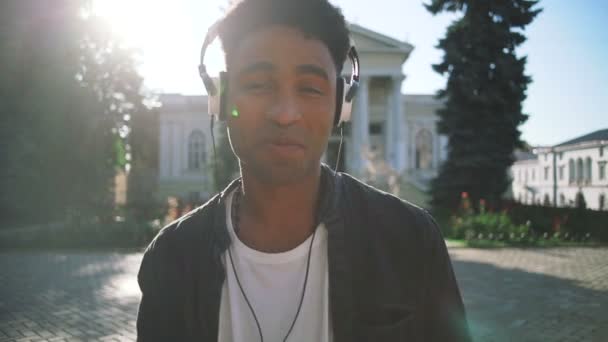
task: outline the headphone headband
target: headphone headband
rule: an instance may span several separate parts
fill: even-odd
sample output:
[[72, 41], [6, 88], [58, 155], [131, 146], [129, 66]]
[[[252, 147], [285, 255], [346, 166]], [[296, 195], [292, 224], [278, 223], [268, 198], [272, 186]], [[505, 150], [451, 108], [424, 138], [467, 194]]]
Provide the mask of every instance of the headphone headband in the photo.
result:
[[[202, 46], [200, 54], [199, 75], [201, 78], [208, 94], [208, 111], [209, 115], [217, 115], [220, 120], [225, 120], [226, 116], [225, 109], [225, 92], [227, 79], [225, 71], [220, 72], [219, 81], [214, 81], [207, 71], [204, 61], [205, 56], [208, 46], [218, 37], [218, 28], [222, 21], [221, 19], [209, 27]], [[356, 94], [359, 87], [360, 66], [358, 54], [352, 37], [350, 37], [350, 46], [347, 55], [352, 64], [350, 80], [346, 81], [343, 77], [338, 77], [337, 102], [334, 125], [338, 126], [342, 122], [349, 121], [352, 107], [352, 102]]]

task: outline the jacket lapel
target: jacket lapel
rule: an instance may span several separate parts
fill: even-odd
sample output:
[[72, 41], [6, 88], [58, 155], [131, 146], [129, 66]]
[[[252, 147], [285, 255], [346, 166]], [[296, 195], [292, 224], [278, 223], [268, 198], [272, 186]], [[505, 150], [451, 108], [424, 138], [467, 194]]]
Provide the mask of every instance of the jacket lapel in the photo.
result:
[[198, 303], [198, 312], [201, 326], [203, 330], [204, 341], [217, 341], [222, 288], [225, 277], [225, 270], [222, 261], [222, 256], [224, 252], [230, 244], [230, 239], [226, 225], [226, 212], [225, 207], [227, 195], [240, 184], [240, 178], [230, 183], [225, 189], [212, 200], [212, 204], [210, 209], [212, 212], [210, 222], [212, 226], [201, 227], [201, 239], [197, 255], [200, 261], [201, 267], [198, 273], [198, 289], [200, 292]]
[[352, 265], [348, 256], [348, 248], [344, 210], [344, 203], [345, 197], [343, 192], [341, 176], [323, 164], [322, 181], [322, 187], [321, 218], [328, 230], [328, 261], [330, 313], [332, 320], [334, 342], [342, 342], [353, 341], [353, 313]]

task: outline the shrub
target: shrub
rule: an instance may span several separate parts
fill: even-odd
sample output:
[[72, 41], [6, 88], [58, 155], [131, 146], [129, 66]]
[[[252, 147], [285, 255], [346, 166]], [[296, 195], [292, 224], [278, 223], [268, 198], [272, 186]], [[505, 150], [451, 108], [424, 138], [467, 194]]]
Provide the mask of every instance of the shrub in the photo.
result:
[[458, 217], [454, 217], [452, 227], [452, 233], [454, 238], [471, 240], [476, 238], [481, 239], [513, 240], [518, 241], [529, 238], [530, 234], [530, 230], [528, 226], [524, 224], [517, 224], [513, 223], [507, 214], [503, 212], [498, 213], [482, 212], [477, 214], [473, 213]]
[[112, 222], [108, 223], [90, 222], [76, 223], [54, 226], [39, 226], [14, 230], [10, 232], [4, 232], [0, 237], [0, 248], [20, 247], [43, 248], [124, 248], [143, 247], [148, 244], [158, 231], [159, 226], [149, 223], [140, 223], [129, 221], [123, 222]]
[[593, 241], [608, 242], [608, 212], [577, 208], [565, 208], [547, 207], [535, 205], [524, 205], [516, 203], [510, 203], [507, 207], [508, 214], [515, 223], [519, 224], [530, 222], [530, 228], [537, 234], [541, 235], [545, 233], [552, 235], [559, 232], [563, 237], [567, 232], [571, 238], [578, 239], [584, 239], [589, 235]]

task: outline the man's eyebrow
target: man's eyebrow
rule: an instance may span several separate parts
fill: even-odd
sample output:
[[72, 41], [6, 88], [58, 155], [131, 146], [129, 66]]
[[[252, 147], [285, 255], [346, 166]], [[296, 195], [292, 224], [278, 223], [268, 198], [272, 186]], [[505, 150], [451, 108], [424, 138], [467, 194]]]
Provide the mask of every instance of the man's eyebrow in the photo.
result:
[[271, 71], [277, 68], [272, 63], [265, 61], [259, 61], [261, 62], [256, 62], [248, 65], [242, 69], [238, 72], [238, 76], [241, 77], [247, 74], [262, 71]]
[[299, 73], [305, 74], [307, 73], [316, 75], [326, 80], [329, 80], [329, 77], [326, 71], [322, 68], [316, 65], [312, 64], [304, 64], [296, 66], [296, 72]]

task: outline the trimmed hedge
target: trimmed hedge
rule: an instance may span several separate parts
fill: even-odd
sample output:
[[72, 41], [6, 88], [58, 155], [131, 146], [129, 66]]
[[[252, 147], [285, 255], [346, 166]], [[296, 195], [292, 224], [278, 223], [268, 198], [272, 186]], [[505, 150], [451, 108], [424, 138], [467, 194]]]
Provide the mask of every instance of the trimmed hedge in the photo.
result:
[[6, 231], [0, 234], [0, 248], [121, 248], [144, 247], [151, 241], [160, 228], [148, 223], [124, 222], [111, 222], [109, 223], [85, 223], [77, 225], [41, 226]]
[[486, 238], [500, 240], [522, 240], [528, 238], [530, 231], [529, 227], [525, 224], [514, 224], [506, 213], [499, 213], [483, 212], [478, 214], [468, 214], [461, 217], [454, 217], [452, 225], [451, 237], [458, 239], [464, 239], [469, 240]]
[[546, 233], [550, 235], [557, 233], [563, 234], [567, 233], [571, 236], [584, 236], [589, 233], [592, 239], [602, 242], [608, 242], [608, 211], [597, 211], [588, 209], [572, 208], [558, 208], [535, 205], [524, 205], [517, 203], [509, 203], [506, 208], [508, 215], [515, 224], [529, 224], [531, 230], [538, 234], [542, 234]]

